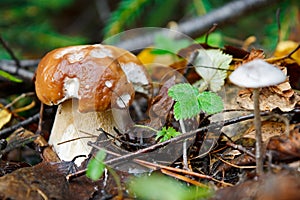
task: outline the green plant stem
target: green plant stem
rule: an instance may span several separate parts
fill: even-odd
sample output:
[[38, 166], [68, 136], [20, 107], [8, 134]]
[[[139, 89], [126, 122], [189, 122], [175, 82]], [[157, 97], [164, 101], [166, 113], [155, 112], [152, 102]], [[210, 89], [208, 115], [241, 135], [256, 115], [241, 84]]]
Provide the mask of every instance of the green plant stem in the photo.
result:
[[141, 125], [139, 124], [135, 124], [134, 127], [143, 128], [148, 129], [157, 133], [159, 131], [149, 126]]
[[[188, 167], [187, 152], [187, 140], [186, 138], [183, 142], [183, 165], [184, 169], [188, 170], [189, 169]], [[179, 121], [182, 132], [182, 134], [185, 134], [186, 132], [185, 126], [183, 121], [181, 118]]]
[[253, 92], [254, 104], [254, 122], [256, 133], [256, 172], [258, 176], [261, 176], [263, 173], [263, 160], [262, 143], [261, 124], [260, 114], [259, 101], [259, 95], [260, 91], [259, 88], [255, 88]]
[[106, 167], [109, 172], [112, 176], [117, 186], [118, 193], [118, 197], [119, 199], [123, 199], [123, 195], [121, 181], [119, 176], [116, 172], [115, 170], [114, 170], [110, 167], [106, 165]]

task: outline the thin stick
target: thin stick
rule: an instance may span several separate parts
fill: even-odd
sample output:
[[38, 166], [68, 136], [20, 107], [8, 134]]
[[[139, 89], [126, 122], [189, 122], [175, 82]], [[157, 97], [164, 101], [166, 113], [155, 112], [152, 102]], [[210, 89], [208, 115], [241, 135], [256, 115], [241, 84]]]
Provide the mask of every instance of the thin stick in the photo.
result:
[[38, 128], [36, 132], [36, 134], [41, 134], [42, 132], [42, 124], [43, 118], [44, 108], [44, 104], [41, 102], [39, 114], [40, 115], [38, 123]]
[[255, 166], [239, 166], [231, 163], [225, 160], [220, 157], [215, 156], [218, 157], [216, 158], [220, 160], [226, 164], [233, 167], [241, 169], [252, 169], [257, 167]]
[[255, 155], [251, 152], [246, 149], [246, 148], [241, 145], [238, 145], [228, 141], [227, 143], [226, 141], [226, 145], [233, 148], [243, 152], [254, 158], [255, 158]]
[[14, 60], [17, 67], [16, 74], [18, 70], [20, 67], [21, 69], [21, 65], [19, 60], [15, 55], [14, 53], [4, 40], [0, 34], [0, 42], [5, 49], [9, 54], [13, 60]]
[[40, 115], [39, 114], [39, 113], [36, 114], [23, 121], [19, 122], [19, 123], [9, 127], [0, 131], [0, 137], [7, 137], [9, 133], [11, 133], [15, 130], [23, 126], [25, 126], [29, 124], [38, 120]]
[[208, 38], [210, 34], [214, 31], [215, 31], [216, 27], [217, 29], [218, 24], [216, 23], [214, 23], [210, 29], [208, 31], [205, 36], [205, 44], [208, 44]]
[[[7, 109], [12, 106], [21, 99], [28, 96], [33, 96], [34, 94], [34, 92], [27, 92], [29, 93], [24, 93], [17, 97], [11, 102], [7, 104], [4, 108], [6, 109]], [[3, 109], [2, 107], [1, 109], [0, 107], [0, 111]]]
[[191, 179], [187, 177], [173, 172], [163, 169], [161, 169], [161, 172], [167, 175], [175, 178], [186, 182], [187, 183], [193, 184], [193, 185], [204, 188], [208, 188], [208, 186], [204, 184], [197, 181]]
[[[150, 163], [150, 162], [138, 159], [133, 159], [133, 161], [137, 163], [147, 167], [153, 170], [161, 169], [162, 170], [166, 170], [178, 173], [180, 173], [196, 177], [203, 179], [212, 180], [219, 183], [223, 184], [227, 186], [232, 186], [231, 184], [221, 181], [217, 180], [210, 176], [201, 174], [195, 172], [182, 169], [175, 168], [158, 164], [154, 163]], [[75, 173], [67, 175], [66, 178], [69, 181], [75, 178], [83, 175], [86, 173], [87, 169], [83, 169], [83, 170], [78, 171]], [[109, 151], [94, 144], [90, 142], [90, 143], [87, 144], [99, 150], [103, 150], [110, 154], [115, 155], [113, 156], [125, 157], [113, 152]], [[103, 162], [107, 165], [109, 162], [110, 161], [105, 161], [107, 162]]]

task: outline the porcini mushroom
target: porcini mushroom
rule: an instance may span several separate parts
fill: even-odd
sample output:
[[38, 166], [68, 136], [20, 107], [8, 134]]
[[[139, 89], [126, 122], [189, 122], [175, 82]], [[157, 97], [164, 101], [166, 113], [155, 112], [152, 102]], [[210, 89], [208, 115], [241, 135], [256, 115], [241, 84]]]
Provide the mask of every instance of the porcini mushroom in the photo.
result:
[[[144, 68], [137, 58], [128, 51], [114, 47], [105, 45], [98, 44], [96, 45], [84, 45], [61, 48], [49, 52], [40, 62], [36, 71], [36, 79], [35, 83], [36, 93], [41, 102], [47, 105], [59, 105], [50, 135], [49, 142], [62, 160], [70, 160], [79, 155], [89, 155], [91, 147], [87, 146], [87, 142], [97, 138], [86, 138], [86, 133], [93, 135], [100, 135], [97, 129], [101, 128], [109, 133], [114, 134], [113, 127], [117, 125], [112, 115], [111, 106], [116, 106], [120, 109], [128, 106], [131, 102], [134, 96], [134, 86], [142, 87], [142, 85], [149, 85], [150, 80]], [[141, 73], [141, 78], [135, 83], [125, 70], [127, 64], [135, 67], [135, 70]], [[75, 161], [78, 166], [81, 162], [82, 158]], [[68, 140], [69, 142], [59, 145], [57, 144]], [[73, 140], [76, 138], [82, 138], [78, 140]]]
[[249, 88], [253, 89], [254, 113], [254, 123], [256, 131], [256, 172], [259, 177], [263, 172], [263, 164], [262, 145], [261, 124], [259, 102], [259, 98], [260, 88], [277, 85], [285, 81], [286, 77], [284, 73], [279, 69], [273, 65], [270, 64], [261, 59], [255, 59], [238, 67], [229, 77], [230, 81], [236, 85], [242, 87]]

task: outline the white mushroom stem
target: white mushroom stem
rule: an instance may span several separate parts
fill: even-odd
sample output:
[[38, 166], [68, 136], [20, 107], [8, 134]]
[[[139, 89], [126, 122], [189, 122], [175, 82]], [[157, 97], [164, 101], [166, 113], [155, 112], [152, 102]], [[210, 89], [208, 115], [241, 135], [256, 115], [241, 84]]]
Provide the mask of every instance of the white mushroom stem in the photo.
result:
[[262, 143], [261, 124], [260, 112], [259, 103], [259, 96], [260, 90], [259, 88], [255, 88], [253, 91], [254, 109], [254, 122], [256, 133], [256, 172], [258, 176], [262, 175], [263, 173], [263, 158]]
[[[106, 131], [112, 133], [114, 124], [115, 124], [110, 110], [103, 112], [97, 112], [79, 113], [77, 106], [77, 100], [69, 100], [59, 105], [55, 118], [49, 140], [49, 144], [52, 145], [55, 151], [58, 155], [61, 160], [68, 161], [72, 160], [75, 156], [82, 155], [88, 155], [91, 151], [91, 147], [87, 145], [87, 141], [96, 141], [97, 137], [101, 132], [96, 129], [101, 128]], [[75, 160], [75, 164], [79, 166], [85, 158], [79, 158]]]

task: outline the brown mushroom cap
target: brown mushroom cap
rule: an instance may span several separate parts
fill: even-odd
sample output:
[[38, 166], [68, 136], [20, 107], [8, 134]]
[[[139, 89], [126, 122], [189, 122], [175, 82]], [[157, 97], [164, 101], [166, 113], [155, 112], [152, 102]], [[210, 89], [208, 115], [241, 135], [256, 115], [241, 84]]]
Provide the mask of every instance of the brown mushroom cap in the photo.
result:
[[104, 46], [109, 49], [110, 49], [113, 56], [113, 57], [117, 59], [122, 69], [126, 75], [128, 80], [128, 81], [132, 83], [136, 91], [144, 94], [151, 95], [152, 91], [150, 90], [152, 89], [150, 85], [151, 79], [145, 68], [138, 58], [133, 54], [128, 51], [114, 46], [108, 45], [102, 45]]
[[38, 66], [36, 73], [36, 79], [35, 83], [36, 93], [39, 99], [44, 103], [48, 105], [56, 105], [68, 99], [77, 98], [79, 111], [83, 112], [96, 111], [105, 111], [111, 104], [112, 93], [120, 95], [128, 95], [131, 97], [124, 103], [129, 103], [133, 97], [134, 93], [132, 85], [127, 80], [126, 76], [117, 60], [114, 59], [112, 52], [110, 49], [103, 45], [97, 44], [99, 45], [88, 45], [74, 46], [56, 49], [48, 53], [41, 61]]

